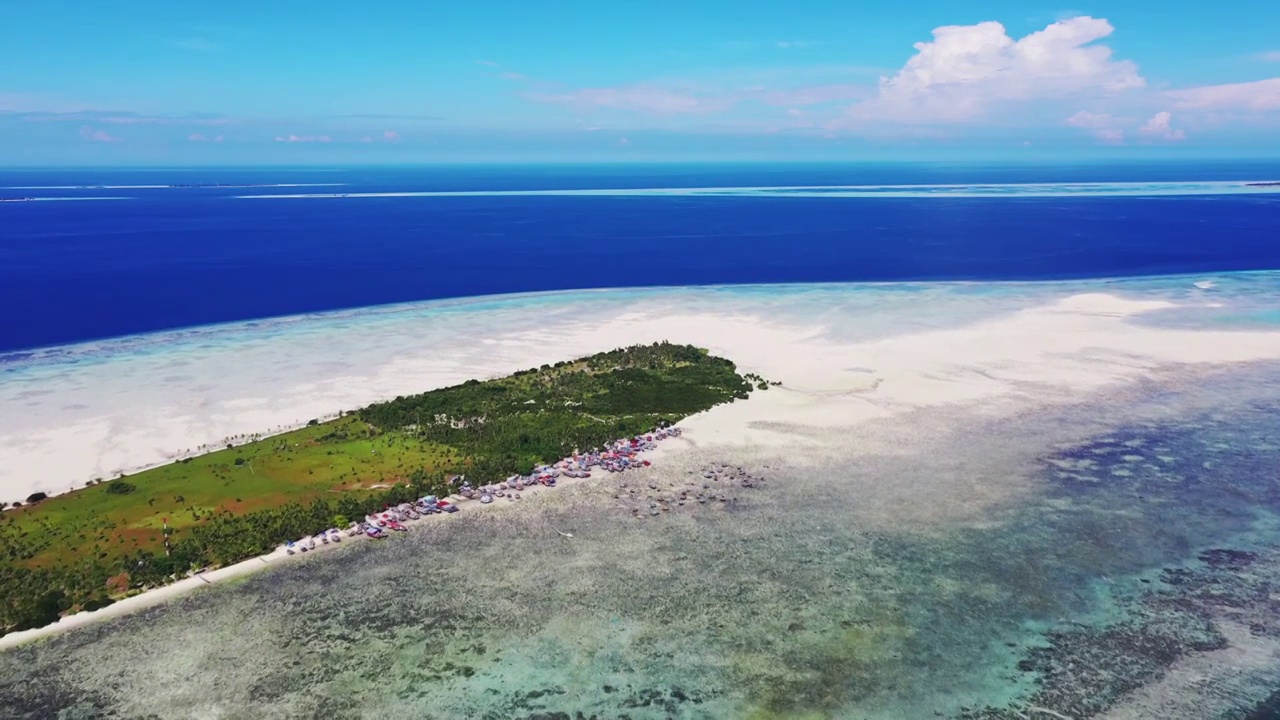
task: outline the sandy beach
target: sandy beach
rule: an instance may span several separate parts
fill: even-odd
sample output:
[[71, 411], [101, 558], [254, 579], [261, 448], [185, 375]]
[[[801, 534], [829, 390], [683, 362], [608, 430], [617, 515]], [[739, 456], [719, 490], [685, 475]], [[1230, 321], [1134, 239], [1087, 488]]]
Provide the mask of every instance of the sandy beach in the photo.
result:
[[[1267, 373], [1280, 358], [1280, 329], [1248, 319], [1280, 292], [1280, 277], [1257, 275], [1002, 286], [725, 288], [586, 293], [368, 311], [101, 344], [31, 362], [0, 385], [5, 403], [27, 410], [27, 423], [4, 420], [0, 457], [10, 495], [37, 489], [51, 467], [70, 475], [145, 465], [226, 436], [275, 429], [381, 398], [512, 371], [627, 344], [663, 339], [697, 344], [781, 385], [684, 420], [682, 437], [659, 443], [649, 468], [527, 491], [520, 502], [466, 503], [461, 513], [415, 521], [408, 532], [381, 543], [354, 539], [293, 558], [279, 551], [0, 640], [16, 664], [74, 657], [66, 667], [96, 667], [123, 653], [136, 658], [135, 679], [172, 677], [144, 695], [120, 695], [91, 674], [75, 674], [78, 690], [134, 712], [178, 713], [270, 711], [253, 689], [261, 680], [218, 658], [251, 657], [313, 669], [276, 678], [272, 697], [291, 708], [353, 701], [386, 713], [510, 714], [529, 701], [515, 691], [576, 692], [572, 707], [617, 708], [611, 688], [647, 677], [649, 692], [706, 693], [705, 717], [732, 715], [780, 687], [822, 687], [822, 668], [841, 664], [867, 688], [845, 699], [870, 717], [903, 718], [1028, 691], [1010, 672], [1056, 623], [1118, 623], [1094, 607], [1096, 590], [1080, 578], [1120, 578], [1140, 589], [1145, 567], [1181, 558], [1187, 547], [1226, 542], [1264, 483], [1221, 496], [1192, 478], [1220, 467], [1217, 423], [1235, 432], [1262, 421], [1237, 414], [1271, 391]], [[1224, 615], [1220, 651], [1189, 657], [1112, 709], [1115, 717], [1145, 717], [1143, 708], [1254, 701], [1271, 680], [1274, 644], [1246, 639]], [[727, 502], [670, 504], [655, 518], [636, 506], [695, 485], [708, 462], [736, 465], [767, 479], [762, 488], [731, 492]], [[365, 641], [404, 668], [434, 667], [426, 696], [384, 697], [385, 682], [366, 682]], [[1107, 632], [1052, 649], [1078, 666], [1105, 665], [1135, 652]], [[1253, 478], [1249, 458], [1268, 452], [1264, 425], [1227, 478]], [[1240, 677], [1226, 696], [1199, 693], [1196, 677]], [[686, 649], [708, 643], [734, 659], [728, 668]], [[905, 695], [880, 682], [907, 676], [930, 692]], [[1183, 424], [1210, 434], [1201, 440], [1164, 438]], [[844, 654], [867, 643], [875, 659], [855, 662]], [[263, 645], [262, 637], [298, 638], [298, 647]], [[1259, 567], [1280, 568], [1259, 539]], [[475, 677], [449, 675], [459, 663], [475, 669]], [[1131, 496], [1122, 484], [1151, 475]], [[1184, 505], [1208, 517], [1187, 524]], [[415, 670], [394, 675], [415, 688]], [[771, 644], [750, 650], [760, 631]], [[915, 657], [948, 658], [920, 666]], [[499, 659], [476, 648], [502, 648]]]
[[[645, 298], [625, 303], [589, 324], [573, 316], [573, 303], [538, 328], [513, 328], [462, 344], [459, 338], [439, 338], [471, 353], [397, 352], [390, 361], [357, 370], [344, 364], [341, 350], [301, 368], [299, 356], [247, 363], [257, 373], [238, 378], [239, 388], [257, 387], [260, 395], [238, 396], [216, 376], [196, 376], [204, 366], [198, 358], [144, 355], [17, 382], [41, 388], [14, 393], [10, 380], [6, 402], [30, 399], [37, 419], [53, 420], [50, 405], [83, 392], [95, 402], [63, 405], [60, 427], [7, 424], [0, 438], [0, 480], [7, 495], [19, 497], [36, 490], [57, 492], [50, 476], [81, 478], [156, 464], [180, 452], [238, 434], [276, 431], [380, 398], [452, 384], [474, 376], [487, 377], [607, 348], [661, 339], [698, 344], [783, 385], [685, 420], [686, 440], [667, 441], [656, 455], [693, 444], [705, 451], [785, 452], [796, 447], [796, 435], [776, 428], [850, 429], [932, 408], [965, 407], [990, 417], [1010, 416], [1029, 407], [1074, 403], [1092, 394], [1120, 389], [1168, 367], [1237, 363], [1280, 358], [1280, 332], [1161, 328], [1136, 323], [1143, 316], [1179, 308], [1178, 302], [1130, 294], [1068, 293], [1023, 309], [1001, 312], [951, 328], [913, 328], [910, 322], [877, 337], [843, 339], [829, 314], [790, 324], [758, 313], [683, 309], [670, 301]], [[157, 604], [211, 584], [264, 569], [289, 558], [281, 550], [130, 598], [97, 612], [73, 614], [55, 625], [0, 638], [0, 649]], [[877, 433], [860, 432], [863, 453], [894, 452], [892, 439], [877, 443]], [[291, 373], [338, 369], [337, 376], [288, 385], [283, 382]], [[89, 388], [100, 370], [118, 375], [105, 396]], [[169, 370], [160, 393], [142, 387], [158, 372], [157, 363]], [[252, 353], [282, 350], [279, 341], [234, 348]], [[505, 508], [469, 502], [466, 510]], [[527, 505], [536, 504], [541, 488], [528, 492]]]
[[[1134, 379], [1160, 365], [1246, 362], [1280, 356], [1275, 331], [1178, 330], [1134, 324], [1131, 319], [1177, 308], [1182, 312], [1213, 304], [1188, 278], [1180, 285], [1201, 294], [1189, 302], [1166, 299], [1049, 288], [1038, 296], [969, 297], [960, 285], [936, 315], [927, 311], [929, 295], [870, 290], [840, 298], [839, 285], [826, 290], [840, 303], [815, 308], [825, 297], [810, 290], [758, 296], [713, 290], [619, 294], [569, 293], [538, 298], [539, 302], [410, 308], [278, 321], [243, 330], [235, 326], [97, 344], [20, 362], [0, 385], [0, 406], [9, 409], [0, 420], [0, 496], [20, 501], [33, 491], [55, 494], [83, 486], [84, 482], [169, 462], [232, 437], [279, 432], [377, 400], [488, 377], [619, 346], [662, 340], [697, 344], [734, 361], [744, 370], [783, 382], [783, 391], [700, 418], [696, 425], [707, 440], [740, 442], [755, 436], [742, 428], [753, 419], [796, 416], [808, 423], [842, 424], [930, 405], [996, 401], [1034, 393], [1039, 401], [1052, 402]], [[326, 342], [330, 332], [351, 337], [336, 347]], [[858, 314], [876, 307], [874, 319]]]

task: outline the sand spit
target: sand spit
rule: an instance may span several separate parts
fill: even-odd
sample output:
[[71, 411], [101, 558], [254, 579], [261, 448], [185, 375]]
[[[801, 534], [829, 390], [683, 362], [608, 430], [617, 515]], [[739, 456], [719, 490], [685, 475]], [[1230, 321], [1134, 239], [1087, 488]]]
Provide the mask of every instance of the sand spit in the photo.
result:
[[[883, 465], [939, 440], [949, 429], [947, 421], [912, 425], [910, 417], [927, 412], [939, 420], [977, 416], [996, 422], [1039, 407], [1077, 403], [1102, 391], [1116, 392], [1165, 370], [1280, 359], [1280, 332], [1160, 328], [1135, 323], [1141, 315], [1180, 307], [1171, 299], [1113, 292], [1059, 293], [1059, 297], [1014, 298], [954, 328], [932, 316], [940, 307], [913, 297], [886, 311], [899, 323], [858, 334], [864, 305], [828, 306], [824, 314], [809, 314], [809, 293], [771, 296], [764, 302], [685, 290], [694, 298], [647, 297], [593, 305], [589, 299], [567, 300], [553, 308], [509, 309], [478, 338], [473, 325], [481, 316], [410, 318], [374, 329], [383, 350], [365, 355], [350, 351], [371, 330], [356, 324], [354, 342], [332, 343], [331, 332], [267, 335], [218, 346], [199, 342], [171, 352], [107, 358], [98, 363], [39, 367], [0, 382], [5, 421], [0, 421], [0, 492], [16, 500], [35, 490], [57, 492], [62, 482], [155, 463], [170, 454], [238, 433], [292, 424], [389, 396], [494, 375], [613, 347], [662, 339], [697, 344], [783, 385], [685, 420], [683, 446], [698, 453], [678, 462], [687, 474], [712, 455], [740, 464], [786, 457], [810, 469], [834, 462], [828, 448], [841, 445], [842, 462], [862, 456]], [[219, 581], [241, 577], [287, 558], [281, 551], [186, 580], [44, 628], [0, 638], [0, 649], [151, 606]], [[915, 511], [935, 521], [940, 513], [978, 515], [985, 491], [995, 500], [1009, 495], [1005, 489], [940, 485], [932, 491], [939, 500], [954, 491], [953, 501], [921, 504], [909, 496], [918, 489], [904, 481], [901, 494], [878, 494], [862, 512], [874, 524], [901, 522]], [[240, 358], [235, 375], [224, 372], [231, 355]], [[940, 465], [935, 472], [964, 474]], [[468, 514], [483, 506], [469, 501]]]
[[[1280, 363], [1245, 366], [1175, 365], [1054, 406], [1015, 392], [997, 402], [929, 405], [846, 427], [755, 420], [747, 430], [773, 440], [759, 447], [708, 440], [695, 427], [715, 414], [691, 418], [685, 433], [634, 475], [606, 475], [484, 512], [465, 510], [382, 543], [343, 543], [343, 550], [311, 561], [274, 563], [272, 570], [127, 617], [0, 653], [0, 704], [17, 717], [42, 717], [51, 707], [86, 716], [158, 717], [332, 716], [531, 718], [579, 711], [600, 717], [760, 717], [1035, 718], [1026, 702], [1075, 718], [1075, 707], [1125, 707], [1106, 674], [1070, 670], [1139, 668], [1166, 707], [1197, 707], [1177, 678], [1200, 657], [1215, 677], [1233, 677], [1224, 666], [1262, 661], [1263, 638], [1215, 637], [1189, 600], [1232, 609], [1224, 619], [1243, 627], [1255, 623], [1231, 597], [1218, 600], [1227, 577], [1240, 581], [1231, 592], [1264, 612], [1273, 577], [1261, 554], [1248, 573], [1235, 572], [1251, 542], [1239, 537], [1255, 507], [1280, 508], [1275, 476], [1274, 412]], [[658, 516], [633, 516], [634, 502], [614, 497], [622, 481], [649, 492], [670, 492], [707, 465], [726, 463], [768, 480], [726, 502], [677, 504]], [[1234, 683], [1223, 699], [1248, 702], [1260, 689]], [[1032, 698], [1042, 671], [1055, 694]], [[1168, 664], [1184, 641], [1199, 647]], [[1111, 610], [1113, 596], [1137, 615]], [[1124, 601], [1124, 586], [1146, 601]]]
[[790, 422], [829, 427], [847, 426], [909, 410], [977, 402], [997, 414], [1003, 401], [1060, 402], [1137, 378], [1164, 365], [1244, 362], [1280, 357], [1280, 331], [1158, 329], [1133, 322], [1145, 314], [1185, 307], [1160, 296], [1065, 292], [1051, 286], [1045, 291], [992, 299], [961, 294], [951, 299], [885, 289], [805, 289], [758, 296], [719, 289], [656, 292], [635, 297], [570, 294], [497, 308], [307, 319], [220, 336], [175, 337], [171, 344], [82, 352], [88, 360], [67, 363], [51, 358], [19, 365], [0, 382], [0, 498], [19, 501], [32, 492], [63, 493], [89, 481], [171, 461], [198, 447], [246, 432], [272, 432], [374, 401], [634, 343], [664, 340], [701, 345], [784, 386], [689, 421], [703, 441], [733, 444], [769, 442], [765, 422]]

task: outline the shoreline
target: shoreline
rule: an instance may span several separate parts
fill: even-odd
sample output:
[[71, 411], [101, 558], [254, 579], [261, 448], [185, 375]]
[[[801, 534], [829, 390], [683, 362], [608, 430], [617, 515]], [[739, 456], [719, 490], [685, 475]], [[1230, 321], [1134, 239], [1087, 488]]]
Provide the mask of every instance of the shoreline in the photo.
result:
[[[0, 368], [13, 353], [25, 356], [6, 369], [14, 372], [0, 384], [0, 403], [16, 402], [40, 409], [43, 403], [28, 396], [57, 392], [61, 386], [83, 385], [76, 394], [66, 389], [57, 407], [50, 402], [44, 412], [28, 413], [22, 424], [0, 430], [0, 501], [24, 501], [29, 494], [42, 492], [51, 497], [83, 488], [85, 482], [162, 467], [203, 453], [189, 448], [216, 447], [231, 438], [267, 437], [303, 427], [309, 418], [329, 418], [341, 412], [399, 395], [423, 392], [474, 379], [487, 379], [567, 356], [544, 344], [501, 362], [480, 358], [464, 370], [463, 363], [433, 362], [450, 372], [438, 372], [412, 347], [402, 354], [386, 353], [352, 365], [346, 375], [328, 370], [315, 379], [261, 388], [220, 387], [228, 383], [193, 372], [190, 380], [172, 388], [173, 401], [150, 409], [170, 416], [132, 438], [110, 437], [150, 419], [124, 416], [135, 403], [140, 414], [147, 411], [145, 397], [100, 407], [84, 399], [96, 383], [121, 384], [118, 374], [141, 371], [159, 374], [185, 372], [174, 366], [194, 364], [185, 355], [206, 352], [223, 356], [258, 346], [306, 343], [315, 329], [358, 336], [368, 326], [396, 331], [409, 323], [424, 330], [469, 320], [469, 316], [518, 315], [522, 299], [557, 310], [563, 307], [618, 306], [620, 310], [662, 303], [668, 296], [703, 303], [739, 297], [750, 302], [789, 294], [900, 295], [899, 290], [933, 292], [962, 299], [968, 289], [989, 286], [1016, 294], [1045, 294], [1049, 300], [1087, 292], [1194, 295], [1228, 292], [1236, 282], [1251, 284], [1280, 276], [1268, 270], [1219, 273], [1039, 280], [776, 284], [609, 288], [522, 293], [430, 300], [191, 327], [0, 354]], [[301, 392], [347, 380], [360, 381], [392, 364], [409, 364], [425, 378], [411, 383], [386, 379], [380, 388], [357, 392], [349, 382], [342, 396]], [[578, 344], [580, 354], [668, 338], [665, 332], [611, 333], [617, 339]], [[292, 393], [299, 396], [252, 416], [214, 423], [227, 414], [244, 415], [243, 408]], [[501, 328], [480, 336], [482, 344], [524, 342], [524, 333], [510, 333]], [[101, 438], [93, 446], [68, 453], [60, 450], [95, 434]], [[737, 361], [736, 342], [712, 349]], [[283, 357], [272, 358], [288, 366], [290, 347], [280, 347]], [[316, 347], [315, 352], [342, 357], [332, 347]], [[243, 433], [244, 427], [273, 428], [259, 433]], [[38, 479], [63, 476], [58, 486]], [[691, 344], [703, 343], [697, 333], [687, 336]], [[171, 400], [159, 395], [150, 399], [154, 405]], [[31, 452], [50, 448], [41, 459]]]
[[[844, 430], [912, 411], [946, 408], [968, 408], [999, 417], [1016, 407], [1066, 405], [1097, 393], [1131, 387], [1164, 368], [1183, 366], [1211, 367], [1280, 360], [1280, 331], [1170, 329], [1129, 322], [1137, 315], [1180, 307], [1161, 295], [1081, 293], [958, 324], [910, 326], [864, 337], [843, 337], [814, 327], [761, 319], [757, 314], [715, 314], [704, 309], [661, 308], [649, 317], [640, 313], [644, 306], [629, 306], [615, 316], [625, 321], [604, 326], [574, 320], [550, 329], [511, 331], [497, 339], [458, 339], [479, 361], [458, 357], [444, 373], [430, 374], [434, 357], [392, 364], [385, 368], [399, 383], [429, 387], [449, 373], [483, 376], [511, 366], [530, 367], [549, 357], [590, 353], [579, 349], [634, 344], [655, 336], [696, 343], [734, 361], [740, 373], [755, 373], [781, 382], [783, 387], [752, 394], [750, 399], [716, 407], [678, 423], [690, 447], [716, 447], [727, 454], [746, 445], [795, 449], [794, 438], [773, 430], [781, 426]], [[68, 616], [52, 625], [0, 637], [1, 650], [90, 623], [149, 607], [199, 588], [269, 567], [286, 554], [279, 548], [271, 553], [150, 590], [95, 611]], [[335, 384], [346, 391], [357, 377], [341, 376]], [[374, 393], [395, 387], [375, 380], [370, 384]], [[479, 501], [461, 503], [467, 510], [482, 505]], [[908, 309], [918, 313], [929, 308], [913, 305]]]
[[[54, 623], [37, 628], [9, 633], [0, 637], [0, 652], [43, 640], [81, 627], [138, 612], [225, 582], [249, 576], [273, 567], [279, 562], [289, 560], [303, 560], [346, 547], [345, 543], [379, 541], [362, 533], [348, 537], [342, 527], [343, 540], [338, 543], [322, 543], [304, 552], [289, 554], [283, 543], [271, 552], [211, 570], [197, 572], [167, 585], [148, 589], [121, 599], [108, 606], [93, 611], [82, 611], [64, 616]], [[598, 467], [589, 478], [574, 478], [562, 475], [556, 479], [556, 486], [528, 485], [521, 490], [522, 498], [517, 501], [484, 503], [477, 499], [454, 493], [442, 498], [458, 506], [460, 512], [478, 510], [492, 511], [496, 508], [517, 505], [560, 487], [572, 487], [593, 482], [600, 483], [603, 475], [626, 474], [626, 470], [614, 474]], [[450, 513], [404, 521], [403, 525], [411, 532], [436, 518], [435, 522], [449, 522]], [[682, 437], [672, 436], [650, 449], [640, 452], [656, 460], [669, 449], [668, 442]], [[387, 529], [388, 540], [398, 534]]]

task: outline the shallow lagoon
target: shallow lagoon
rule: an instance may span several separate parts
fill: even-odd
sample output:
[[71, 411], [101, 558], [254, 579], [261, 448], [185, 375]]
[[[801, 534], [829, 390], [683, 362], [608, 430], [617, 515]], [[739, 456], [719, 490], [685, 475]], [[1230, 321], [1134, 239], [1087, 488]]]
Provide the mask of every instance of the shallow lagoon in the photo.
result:
[[1216, 372], [1171, 371], [1108, 399], [992, 420], [959, 408], [895, 418], [863, 430], [874, 440], [908, 442], [891, 453], [843, 453], [839, 431], [777, 426], [811, 449], [792, 457], [746, 451], [731, 457], [690, 444], [628, 482], [681, 486], [706, 462], [728, 460], [768, 476], [764, 488], [731, 492], [727, 503], [679, 507], [660, 517], [635, 520], [619, 500], [614, 476], [497, 512], [464, 514], [384, 543], [355, 545], [149, 611], [0, 655], [0, 709], [17, 717], [632, 717], [980, 718], [1067, 717], [1243, 717], [1280, 685], [1280, 529], [1280, 367], [1259, 365]]

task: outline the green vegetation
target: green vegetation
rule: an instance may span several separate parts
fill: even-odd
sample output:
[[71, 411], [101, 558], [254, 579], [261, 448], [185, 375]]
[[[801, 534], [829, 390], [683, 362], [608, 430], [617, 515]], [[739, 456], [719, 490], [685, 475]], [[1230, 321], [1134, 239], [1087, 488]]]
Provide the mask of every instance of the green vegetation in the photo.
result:
[[742, 376], [748, 383], [758, 390], [766, 390], [772, 386], [779, 386], [781, 383], [777, 381], [770, 382], [760, 375], [753, 373], [748, 373]]
[[616, 350], [483, 382], [474, 380], [452, 387], [372, 405], [327, 422], [313, 421], [298, 430], [189, 459], [52, 498], [39, 498], [0, 514], [0, 633], [45, 625], [67, 611], [102, 606], [123, 595], [170, 582], [196, 569], [223, 565], [264, 553], [277, 545], [427, 494], [449, 494], [449, 478], [464, 474], [477, 483], [490, 482], [579, 450], [585, 451], [742, 397], [766, 381], [750, 382], [738, 374], [733, 364], [693, 347], [664, 343]]

